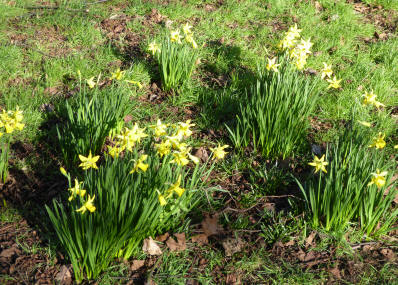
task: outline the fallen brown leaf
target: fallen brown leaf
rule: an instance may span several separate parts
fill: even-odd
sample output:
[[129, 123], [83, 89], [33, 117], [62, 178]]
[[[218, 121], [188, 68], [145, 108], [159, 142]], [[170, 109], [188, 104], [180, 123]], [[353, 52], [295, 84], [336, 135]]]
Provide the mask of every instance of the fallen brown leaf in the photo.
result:
[[161, 242], [165, 242], [169, 237], [170, 235], [167, 231], [165, 234], [158, 236], [157, 236], [155, 240]]
[[191, 242], [198, 243], [199, 245], [203, 245], [208, 244], [208, 240], [207, 235], [203, 234], [197, 234], [199, 235], [192, 236], [191, 240], [193, 241]]
[[218, 218], [219, 218], [218, 214], [216, 214], [212, 217], [210, 216], [206, 216], [204, 220], [203, 220], [201, 224], [205, 235], [207, 236], [216, 235], [222, 232], [222, 228], [218, 223]]
[[317, 233], [314, 230], [306, 239], [305, 241], [306, 245], [307, 248], [313, 245], [314, 238], [315, 238]]
[[63, 265], [61, 268], [60, 272], [57, 274], [55, 278], [56, 284], [63, 285], [68, 285], [72, 284], [72, 277], [70, 272], [67, 266]]
[[182, 251], [186, 249], [186, 243], [185, 234], [183, 233], [179, 234], [175, 234], [177, 241], [176, 241], [171, 237], [168, 238], [166, 242], [167, 247], [169, 248], [171, 252], [178, 251]]
[[232, 256], [233, 254], [241, 251], [244, 245], [244, 242], [239, 238], [227, 238], [222, 241], [222, 245], [225, 251], [225, 255], [228, 256]]
[[132, 271], [136, 271], [143, 267], [145, 264], [145, 260], [133, 260], [133, 261], [130, 268]]
[[145, 239], [143, 243], [143, 248], [144, 253], [151, 255], [161, 255], [162, 253], [161, 249], [160, 248], [156, 242], [151, 238], [153, 237], [148, 237], [150, 238]]

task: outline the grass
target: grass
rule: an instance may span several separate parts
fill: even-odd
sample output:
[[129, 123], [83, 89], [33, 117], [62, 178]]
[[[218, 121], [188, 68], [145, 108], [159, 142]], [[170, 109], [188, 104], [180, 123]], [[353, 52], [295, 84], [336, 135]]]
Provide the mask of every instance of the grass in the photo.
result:
[[[119, 85], [119, 91], [131, 95], [132, 119], [143, 124], [154, 122], [159, 118], [166, 122], [193, 120], [196, 129], [204, 135], [194, 138], [197, 146], [214, 140], [210, 132], [222, 134], [215, 138], [221, 144], [231, 144], [225, 133], [225, 125], [233, 122], [246, 87], [253, 79], [257, 64], [277, 53], [276, 46], [289, 26], [297, 23], [304, 39], [310, 38], [314, 44], [307, 68], [315, 70], [322, 68], [322, 62], [330, 63], [337, 78], [342, 79], [342, 90], [326, 90], [327, 83], [322, 83], [320, 98], [311, 116], [313, 123], [305, 148], [292, 161], [268, 160], [253, 153], [239, 153], [229, 148], [229, 158], [216, 166], [207, 203], [198, 208], [196, 212], [222, 210], [228, 200], [234, 200], [239, 209], [250, 208], [267, 195], [285, 195], [297, 191], [292, 175], [301, 176], [309, 170], [306, 164], [311, 158], [310, 145], [322, 145], [335, 139], [342, 131], [342, 126], [349, 118], [354, 106], [358, 106], [365, 91], [373, 90], [387, 107], [385, 113], [371, 112], [367, 116], [360, 108], [361, 120], [371, 121], [386, 133], [387, 151], [390, 155], [397, 155], [392, 146], [397, 144], [396, 119], [390, 114], [398, 104], [398, 38], [395, 30], [374, 20], [391, 21], [398, 20], [398, 1], [382, 0], [342, 1], [319, 0], [315, 6], [314, 1], [273, 0], [215, 1], [131, 1], [113, 0], [84, 7], [81, 1], [54, 1], [44, 4], [32, 0], [0, 1], [0, 105], [9, 109], [19, 105], [24, 112], [26, 129], [13, 139], [46, 151], [37, 156], [35, 151], [22, 157], [14, 150], [10, 167], [28, 175], [38, 175], [54, 182], [60, 177], [55, 174], [60, 164], [61, 154], [53, 145], [57, 135], [54, 129], [54, 111], [45, 111], [44, 104], [57, 107], [74, 94], [78, 69], [84, 79], [101, 74], [104, 79], [119, 67], [126, 71], [126, 78], [140, 82], [143, 86], [142, 90], [127, 84]], [[247, 229], [259, 232], [253, 233], [270, 243], [253, 252], [245, 252], [226, 258], [220, 245], [199, 248], [190, 244], [185, 252], [177, 253], [164, 253], [153, 271], [146, 274], [158, 284], [184, 284], [188, 278], [204, 284], [216, 284], [235, 272], [247, 283], [288, 284], [319, 284], [331, 278], [326, 269], [304, 269], [292, 261], [275, 260], [269, 250], [278, 241], [286, 242], [293, 238], [304, 240], [311, 230], [305, 218], [294, 218], [302, 213], [302, 200], [296, 198], [282, 202], [283, 211], [256, 213], [257, 223], [251, 223], [251, 211], [223, 214], [220, 222], [231, 231]], [[152, 102], [147, 99], [153, 94], [153, 82], [159, 86], [160, 78], [156, 65], [144, 51], [148, 43], [165, 33], [168, 20], [177, 28], [189, 21], [193, 27], [202, 63], [198, 66], [183, 95], [174, 100], [159, 98]], [[380, 266], [372, 266], [356, 281], [360, 284], [379, 283], [391, 284], [398, 273], [396, 265], [387, 263]], [[116, 284], [128, 276], [128, 269], [121, 263], [116, 263], [97, 280], [101, 284]], [[0, 209], [0, 223], [16, 222], [30, 216], [16, 207], [2, 205]], [[317, 244], [320, 250], [327, 250], [332, 245], [337, 245], [342, 236], [336, 233]], [[174, 229], [189, 233], [199, 221], [195, 213], [191, 222]], [[39, 245], [25, 246], [22, 241], [21, 246], [28, 254], [49, 251]], [[367, 8], [366, 4], [382, 6], [371, 14], [357, 12], [355, 5]], [[59, 9], [26, 9], [31, 6], [61, 4]], [[361, 242], [357, 229], [352, 226], [350, 236], [354, 242]], [[163, 17], [160, 22], [153, 21], [154, 8]], [[43, 206], [32, 199], [28, 205], [38, 209]], [[220, 190], [227, 179], [231, 179], [230, 188]], [[112, 28], [122, 25], [122, 32], [113, 33]], [[12, 280], [14, 276], [1, 275], [0, 280]], [[376, 35], [387, 34], [386, 39], [378, 40]], [[209, 262], [199, 266], [200, 257]], [[239, 190], [238, 186], [245, 184], [245, 189]], [[240, 175], [241, 180], [231, 180]], [[350, 256], [344, 249], [342, 254]]]

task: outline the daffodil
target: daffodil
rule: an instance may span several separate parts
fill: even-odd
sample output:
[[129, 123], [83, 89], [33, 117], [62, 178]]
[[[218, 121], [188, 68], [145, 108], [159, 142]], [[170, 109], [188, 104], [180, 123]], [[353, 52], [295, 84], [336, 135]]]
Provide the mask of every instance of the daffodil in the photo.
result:
[[371, 127], [371, 123], [364, 121], [359, 121], [358, 119], [358, 123], [362, 125], [367, 127]]
[[155, 42], [157, 41], [154, 41], [150, 43], [148, 47], [148, 52], [149, 50], [152, 54], [153, 55], [154, 55], [159, 52], [160, 53], [161, 51], [160, 46]]
[[192, 135], [192, 131], [190, 130], [190, 126], [191, 127], [195, 126], [195, 124], [191, 124], [191, 120], [187, 120], [184, 124], [184, 122], [179, 122], [178, 125], [177, 136], [183, 136], [188, 137]]
[[303, 30], [299, 29], [298, 28], [296, 23], [294, 26], [290, 27], [288, 33], [295, 37], [300, 37], [300, 32]]
[[386, 106], [380, 102], [376, 100], [377, 96], [378, 95], [374, 94], [373, 89], [370, 93], [366, 92], [361, 96], [364, 97], [363, 104], [366, 105], [373, 105], [377, 108], [384, 107]]
[[67, 171], [64, 169], [66, 168], [60, 167], [60, 171], [64, 176], [68, 176]]
[[375, 184], [378, 188], [380, 188], [384, 186], [386, 182], [386, 178], [384, 177], [389, 173], [386, 171], [384, 171], [380, 173], [380, 170], [378, 169], [377, 168], [376, 173], [371, 173], [372, 175], [371, 182], [368, 183], [368, 186]]
[[135, 162], [134, 168], [130, 171], [130, 175], [131, 174], [140, 170], [144, 172], [148, 169], [149, 166], [150, 165], [143, 162], [147, 159], [148, 155], [143, 154], [143, 156], [142, 154], [136, 163]]
[[174, 159], [169, 162], [171, 163], [175, 163], [181, 166], [184, 166], [188, 164], [189, 162], [188, 158], [187, 157], [187, 153], [183, 151], [174, 151], [173, 154]]
[[125, 82], [135, 85], [140, 89], [143, 87], [141, 83], [137, 81], [131, 80], [125, 80]]
[[174, 30], [176, 31], [171, 31], [170, 35], [170, 39], [172, 43], [173, 42], [181, 43], [181, 38], [180, 31], [178, 30]]
[[185, 40], [186, 42], [191, 44], [194, 49], [197, 49], [198, 45], [197, 44], [193, 38], [194, 37], [190, 34], [187, 34], [185, 38]]
[[269, 72], [271, 70], [275, 72], [279, 72], [278, 71], [277, 67], [281, 64], [276, 64], [276, 60], [277, 58], [275, 57], [271, 59], [267, 58], [268, 64], [267, 62], [266, 68]]
[[305, 57], [301, 57], [296, 59], [294, 63], [296, 67], [298, 70], [302, 70], [305, 66], [307, 62]]
[[78, 179], [75, 179], [75, 186], [72, 188], [67, 189], [71, 192], [71, 196], [67, 199], [70, 201], [71, 201], [76, 197], [74, 196], [80, 195], [78, 196], [84, 197], [86, 190], [80, 188], [80, 186], [82, 183], [83, 182], [79, 182]]
[[167, 133], [166, 131], [168, 126], [167, 124], [163, 124], [159, 118], [156, 125], [151, 125], [150, 128], [154, 129], [155, 133], [155, 136], [158, 137], [166, 135]]
[[180, 198], [183, 194], [185, 190], [185, 189], [180, 187], [181, 181], [181, 174], [180, 174], [175, 184], [172, 184], [170, 188], [166, 191], [170, 194], [168, 195], [172, 195], [173, 192], [177, 193], [177, 194]]
[[120, 154], [123, 150], [123, 148], [118, 146], [119, 145], [114, 145], [116, 146], [108, 146], [108, 153], [111, 157], [115, 159], [116, 158], [118, 158]]
[[330, 78], [332, 76], [333, 72], [330, 64], [329, 66], [327, 63], [323, 62], [324, 67], [323, 68], [321, 71], [321, 79], [324, 79], [325, 77]]
[[300, 44], [298, 44], [296, 48], [301, 51], [301, 52], [306, 54], [310, 54], [311, 52], [310, 50], [313, 44], [313, 42], [312, 44], [309, 38], [307, 41], [303, 40], [301, 40]]
[[83, 170], [86, 170], [90, 168], [98, 169], [96, 162], [98, 161], [99, 157], [100, 156], [92, 156], [91, 152], [90, 150], [88, 157], [84, 157], [83, 155], [79, 155], [79, 159], [80, 159], [82, 163], [78, 166], [81, 167], [82, 167]]
[[320, 159], [316, 156], [314, 157], [314, 161], [308, 164], [315, 167], [315, 173], [316, 173], [321, 170], [322, 171], [326, 173], [327, 173], [325, 166], [328, 165], [328, 162], [325, 162], [325, 155], [323, 155]]
[[221, 145], [219, 145], [215, 148], [210, 148], [210, 149], [213, 153], [213, 155], [212, 160], [217, 159], [223, 159], [227, 153], [223, 150], [229, 147], [229, 145], [219, 146]]
[[328, 89], [332, 88], [337, 89], [341, 87], [340, 83], [342, 80], [343, 79], [337, 80], [336, 76], [334, 76], [333, 79], [327, 79], [327, 81], [329, 84], [328, 88], [326, 89]]
[[89, 194], [88, 196], [88, 200], [84, 203], [82, 207], [75, 211], [77, 212], [81, 212], [83, 214], [88, 210], [89, 212], [93, 212], [97, 209], [96, 208], [93, 204], [94, 198], [95, 200], [95, 195], [91, 198]]
[[188, 24], [190, 23], [186, 23], [182, 28], [184, 34], [187, 35], [192, 35], [192, 32], [191, 29], [193, 27]]
[[171, 151], [171, 142], [168, 140], [166, 140], [159, 144], [155, 144], [155, 148], [156, 148], [158, 154], [162, 157], [165, 155], [169, 154]]
[[158, 199], [161, 206], [165, 206], [167, 203], [165, 196], [160, 193], [158, 189], [155, 190], [158, 192]]
[[379, 132], [377, 136], [377, 137], [374, 138], [372, 144], [368, 146], [371, 147], [375, 147], [377, 149], [381, 149], [385, 147], [386, 143], [384, 139], [385, 135], [380, 132]]
[[121, 71], [119, 67], [115, 72], [112, 72], [111, 76], [112, 75], [110, 79], [112, 80], [113, 79], [119, 80], [118, 81], [122, 79], [126, 71]]
[[173, 136], [166, 136], [167, 139], [170, 143], [173, 149], [180, 149], [180, 141], [182, 140], [183, 136], [184, 135], [180, 132], [176, 132], [178, 133]]
[[90, 77], [92, 78], [86, 79], [86, 83], [88, 84], [89, 88], [91, 88], [91, 89], [95, 87], [96, 83], [94, 81], [94, 77]]

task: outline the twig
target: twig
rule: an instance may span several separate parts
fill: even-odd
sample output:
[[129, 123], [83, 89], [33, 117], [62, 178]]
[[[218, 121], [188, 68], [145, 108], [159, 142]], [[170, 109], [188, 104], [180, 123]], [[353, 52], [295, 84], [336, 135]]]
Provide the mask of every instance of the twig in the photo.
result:
[[85, 5], [92, 5], [102, 3], [110, 1], [108, 0], [98, 0], [100, 1], [90, 2], [85, 2]]
[[378, 243], [376, 242], [363, 242], [365, 243], [353, 244], [355, 245], [350, 245], [353, 250], [357, 249], [363, 246], [369, 245], [373, 245]]

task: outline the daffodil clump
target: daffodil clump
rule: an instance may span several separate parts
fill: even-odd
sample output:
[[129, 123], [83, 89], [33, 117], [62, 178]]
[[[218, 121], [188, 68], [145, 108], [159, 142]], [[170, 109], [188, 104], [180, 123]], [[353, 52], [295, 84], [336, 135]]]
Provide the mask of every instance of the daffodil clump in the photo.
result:
[[159, 43], [154, 40], [148, 45], [147, 50], [156, 60], [159, 66], [162, 84], [162, 89], [167, 92], [173, 90], [175, 91], [186, 83], [191, 76], [197, 63], [198, 55], [196, 51], [198, 49], [198, 45], [195, 41], [191, 26], [187, 23], [180, 29], [171, 30], [167, 36], [164, 36], [160, 43]]
[[9, 148], [11, 137], [14, 132], [23, 130], [25, 125], [26, 124], [22, 123], [23, 119], [23, 112], [17, 105], [15, 111], [11, 110], [2, 110], [0, 114], [0, 141], [1, 145], [0, 164], [0, 178], [2, 182], [5, 182], [8, 176], [8, 168]]
[[69, 187], [65, 194], [66, 204], [54, 200], [52, 208], [46, 207], [59, 239], [71, 259], [76, 279], [80, 281], [86, 278], [91, 279], [96, 277], [108, 267], [113, 258], [129, 258], [136, 253], [143, 239], [159, 234], [180, 224], [187, 213], [201, 201], [202, 189], [208, 176], [214, 167], [214, 162], [226, 158], [228, 145], [219, 145], [210, 149], [212, 153], [207, 161], [202, 162], [193, 154], [191, 140], [195, 125], [189, 120], [172, 124], [167, 124], [159, 120], [154, 124], [144, 127], [137, 122], [122, 128], [107, 139], [106, 150], [102, 158], [90, 150], [83, 154], [78, 155], [79, 160], [77, 177], [72, 179], [72, 175], [61, 167], [61, 173], [68, 178]]
[[[393, 201], [398, 193], [394, 187], [395, 182], [389, 182], [393, 174], [391, 165], [387, 163], [381, 150], [386, 146], [385, 135], [380, 132], [374, 138], [370, 146], [365, 144], [367, 140], [362, 129], [357, 129], [354, 124], [354, 129], [349, 128], [343, 134], [340, 140], [331, 146], [327, 153], [320, 158], [316, 157], [308, 164], [314, 167], [314, 175], [303, 185], [299, 184], [307, 202], [308, 207], [311, 213], [313, 225], [317, 227], [321, 227], [329, 231], [344, 231], [348, 226], [358, 224], [365, 237], [378, 236], [388, 233], [393, 225], [397, 222], [398, 210], [391, 209]], [[367, 126], [367, 121], [360, 124]], [[391, 188], [387, 193], [386, 187]], [[369, 151], [369, 147], [375, 149]]]
[[313, 44], [309, 39], [307, 40], [301, 39], [301, 29], [298, 29], [297, 24], [293, 25], [295, 26], [290, 27], [288, 31], [285, 34], [284, 38], [280, 42], [278, 46], [281, 50], [286, 51], [286, 52], [294, 65], [298, 70], [303, 70], [306, 64], [308, 56], [312, 53], [311, 48]]

